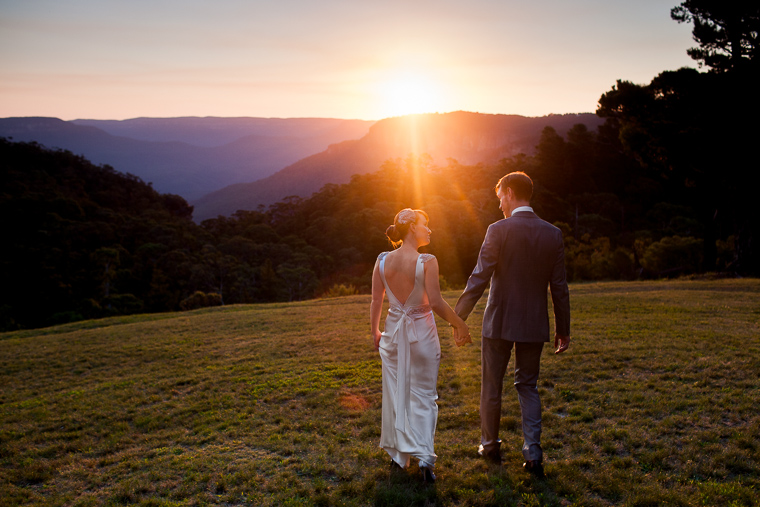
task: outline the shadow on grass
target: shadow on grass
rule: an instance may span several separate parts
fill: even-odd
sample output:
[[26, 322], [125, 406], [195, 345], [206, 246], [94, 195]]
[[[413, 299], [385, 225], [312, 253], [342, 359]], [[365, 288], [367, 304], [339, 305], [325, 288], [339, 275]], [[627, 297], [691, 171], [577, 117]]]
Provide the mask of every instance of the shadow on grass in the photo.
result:
[[557, 491], [552, 471], [543, 477], [537, 477], [524, 470], [521, 466], [517, 469], [512, 463], [505, 463], [501, 466], [490, 464], [487, 474], [488, 484], [483, 486], [491, 489], [488, 493], [479, 497], [478, 505], [499, 506], [514, 506], [518, 505], [531, 506], [560, 506], [568, 504]]
[[375, 474], [374, 500], [373, 505], [380, 507], [413, 506], [428, 507], [443, 505], [500, 506], [564, 506], [570, 503], [557, 492], [555, 482], [551, 476], [537, 478], [521, 469], [517, 470], [510, 466], [488, 465], [486, 470], [481, 467], [472, 468], [462, 476], [455, 478], [439, 477], [435, 484], [424, 484], [418, 467], [412, 466], [405, 470], [387, 468]]
[[411, 466], [404, 470], [389, 466], [383, 474], [378, 474], [376, 483], [374, 505], [385, 507], [408, 506], [431, 506], [438, 505], [438, 493], [435, 483], [427, 484], [422, 481], [422, 474], [418, 467]]

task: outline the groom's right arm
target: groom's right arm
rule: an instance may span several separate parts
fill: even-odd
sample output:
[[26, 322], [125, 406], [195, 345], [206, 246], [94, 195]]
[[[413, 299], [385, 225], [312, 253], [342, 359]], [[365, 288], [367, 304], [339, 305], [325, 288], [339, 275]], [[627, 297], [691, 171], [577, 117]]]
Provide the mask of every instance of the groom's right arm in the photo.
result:
[[456, 313], [464, 320], [466, 320], [483, 293], [488, 284], [495, 269], [499, 258], [501, 244], [500, 233], [500, 228], [494, 226], [497, 224], [491, 224], [487, 231], [481, 248], [476, 266], [468, 280], [467, 285], [463, 293], [457, 302], [455, 308]]

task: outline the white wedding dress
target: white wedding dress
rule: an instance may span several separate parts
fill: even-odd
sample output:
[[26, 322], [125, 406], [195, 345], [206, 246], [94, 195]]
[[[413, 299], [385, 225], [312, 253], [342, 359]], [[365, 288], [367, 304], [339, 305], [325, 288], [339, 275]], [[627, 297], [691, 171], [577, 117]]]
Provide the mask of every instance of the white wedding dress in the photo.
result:
[[440, 346], [434, 316], [429, 304], [423, 304], [425, 291], [424, 282], [424, 263], [435, 257], [429, 254], [421, 254], [416, 261], [414, 288], [404, 304], [400, 302], [389, 288], [385, 275], [385, 259], [388, 251], [379, 255], [379, 272], [389, 300], [390, 306], [379, 346], [379, 350], [382, 360], [382, 383], [383, 387], [381, 447], [402, 467], [408, 467], [411, 456], [419, 459], [419, 467], [433, 468], [437, 457], [434, 451], [434, 437], [438, 413], [436, 385], [440, 361]]

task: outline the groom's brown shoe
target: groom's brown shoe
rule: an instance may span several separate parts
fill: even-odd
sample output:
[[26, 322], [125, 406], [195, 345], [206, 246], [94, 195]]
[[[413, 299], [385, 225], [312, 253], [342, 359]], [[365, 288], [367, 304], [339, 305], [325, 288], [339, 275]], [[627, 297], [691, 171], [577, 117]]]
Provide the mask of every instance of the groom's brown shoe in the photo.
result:
[[489, 462], [495, 464], [502, 464], [502, 459], [499, 448], [497, 448], [490, 451], [486, 452], [482, 445], [480, 445], [478, 451], [478, 455], [484, 458]]
[[538, 478], [545, 478], [542, 462], [534, 460], [529, 460], [523, 464], [524, 469], [533, 475]]

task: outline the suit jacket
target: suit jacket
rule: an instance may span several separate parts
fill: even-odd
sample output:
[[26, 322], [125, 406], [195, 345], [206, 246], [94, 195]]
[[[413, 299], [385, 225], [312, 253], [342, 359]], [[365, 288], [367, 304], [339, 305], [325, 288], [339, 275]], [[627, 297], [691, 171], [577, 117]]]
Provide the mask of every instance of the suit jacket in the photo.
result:
[[466, 288], [456, 304], [455, 311], [465, 320], [483, 293], [490, 279], [491, 287], [483, 320], [482, 335], [489, 338], [504, 339], [517, 342], [549, 342], [549, 331], [547, 286], [551, 292], [554, 310], [556, 332], [566, 336], [570, 336], [570, 316], [569, 293], [565, 274], [563, 237], [560, 230], [529, 211], [520, 211], [510, 217], [491, 224], [488, 229], [479, 254], [477, 265], [468, 280]]

